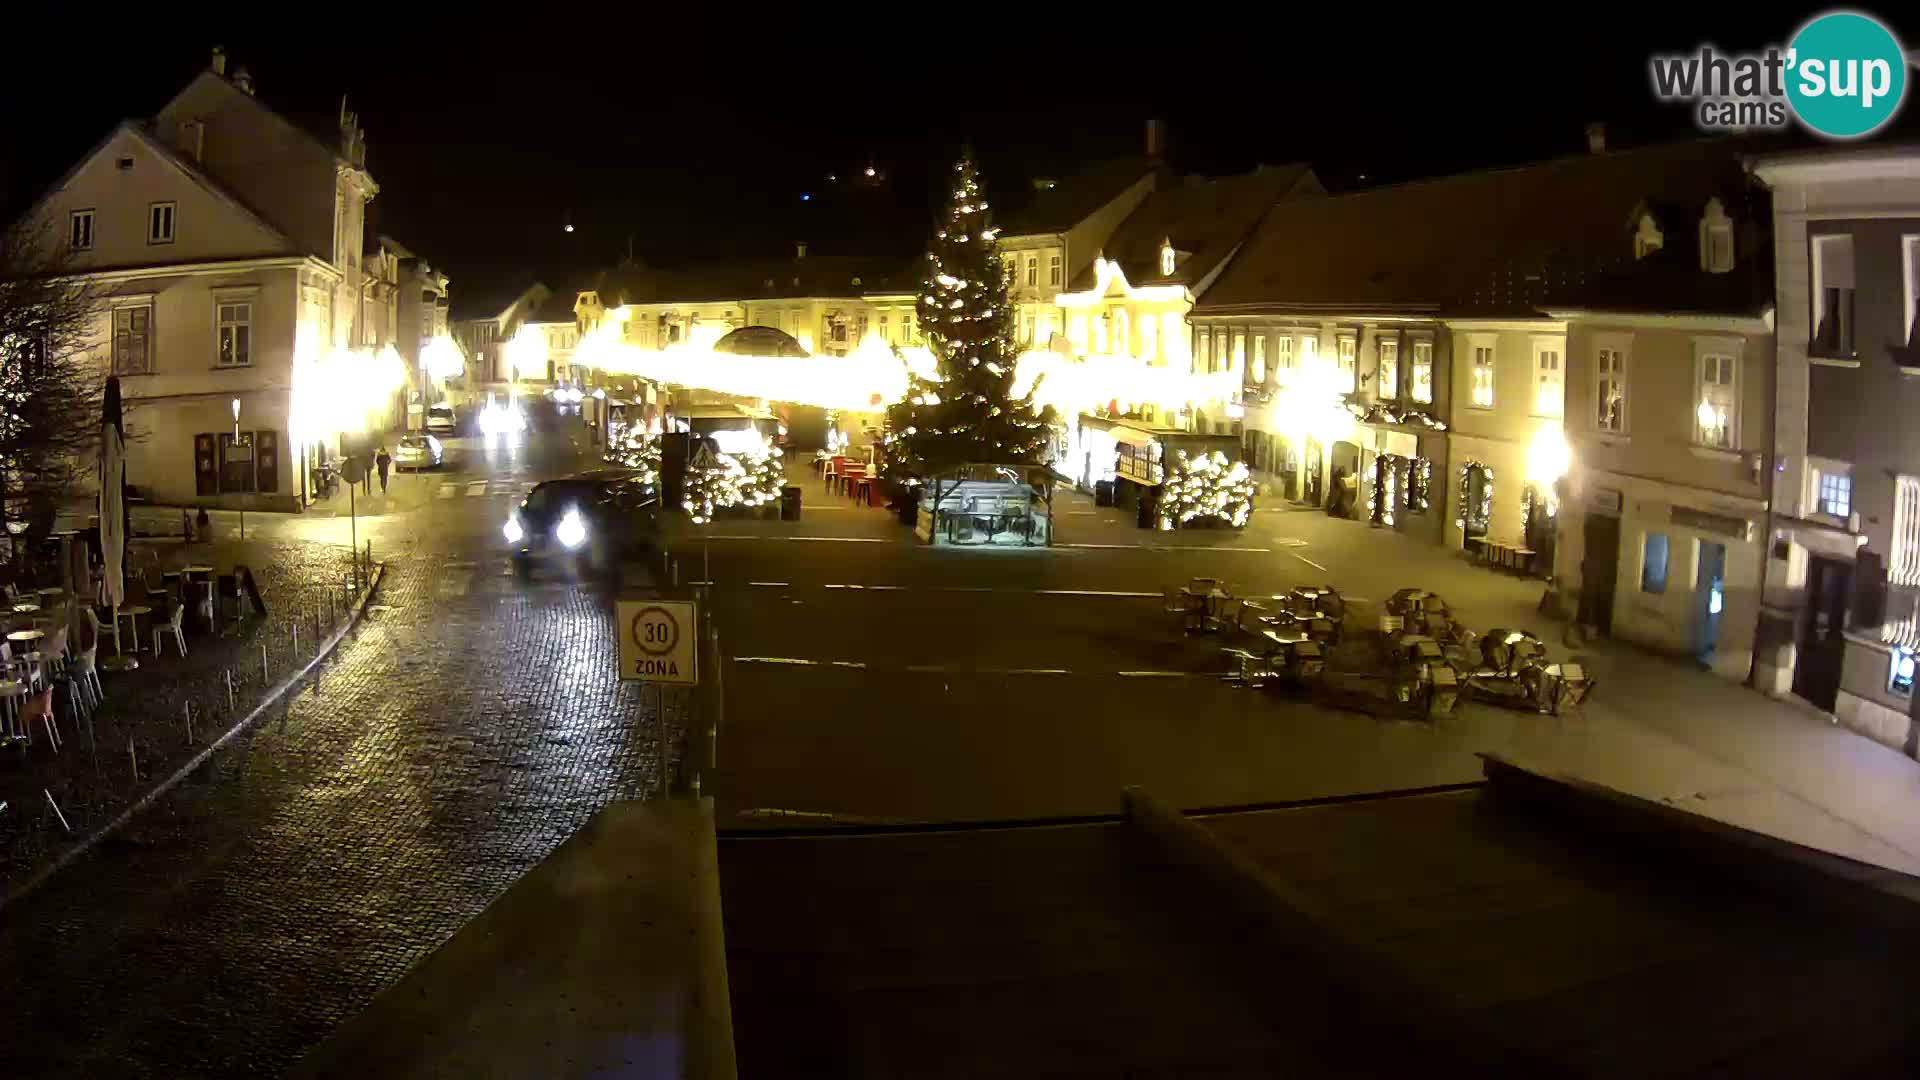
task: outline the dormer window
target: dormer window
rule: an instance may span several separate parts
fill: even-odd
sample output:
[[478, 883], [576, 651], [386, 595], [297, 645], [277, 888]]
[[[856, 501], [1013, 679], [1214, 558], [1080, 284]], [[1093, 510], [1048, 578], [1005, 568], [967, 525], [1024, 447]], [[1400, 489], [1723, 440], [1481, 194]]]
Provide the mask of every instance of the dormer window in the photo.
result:
[[1725, 273], [1733, 268], [1735, 256], [1733, 223], [1716, 197], [1707, 203], [1700, 227], [1701, 268], [1710, 273]]
[[1159, 259], [1160, 272], [1162, 276], [1171, 276], [1174, 272], [1176, 261], [1176, 253], [1169, 240], [1164, 240], [1160, 250]]
[[1633, 251], [1635, 259], [1641, 259], [1661, 249], [1664, 244], [1664, 235], [1651, 212], [1643, 212], [1639, 217], [1633, 239]]

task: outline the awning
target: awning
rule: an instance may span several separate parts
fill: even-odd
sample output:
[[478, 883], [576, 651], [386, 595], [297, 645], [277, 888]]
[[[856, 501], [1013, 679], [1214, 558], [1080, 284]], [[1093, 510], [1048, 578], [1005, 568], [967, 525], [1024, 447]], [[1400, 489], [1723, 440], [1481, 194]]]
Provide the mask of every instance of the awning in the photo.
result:
[[1109, 435], [1117, 442], [1141, 448], [1146, 448], [1152, 444], [1154, 437], [1151, 433], [1121, 424], [1115, 424], [1107, 430]]

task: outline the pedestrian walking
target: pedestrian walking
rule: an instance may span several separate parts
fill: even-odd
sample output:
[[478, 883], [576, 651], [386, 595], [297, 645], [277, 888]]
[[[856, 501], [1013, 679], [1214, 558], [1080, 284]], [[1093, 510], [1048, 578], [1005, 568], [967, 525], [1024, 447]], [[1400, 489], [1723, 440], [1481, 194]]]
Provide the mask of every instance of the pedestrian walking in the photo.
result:
[[382, 443], [377, 452], [376, 461], [382, 493], [387, 493], [390, 471], [393, 460], [386, 447]]

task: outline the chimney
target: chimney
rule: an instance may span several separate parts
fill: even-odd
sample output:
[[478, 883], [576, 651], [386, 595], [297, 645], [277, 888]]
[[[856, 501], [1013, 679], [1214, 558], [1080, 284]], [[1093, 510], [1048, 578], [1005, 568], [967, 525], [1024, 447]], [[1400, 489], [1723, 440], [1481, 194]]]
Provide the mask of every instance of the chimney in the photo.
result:
[[804, 241], [796, 242], [796, 260], [803, 259], [807, 256], [808, 244]]
[[255, 91], [253, 79], [247, 68], [241, 66], [236, 68], [232, 81], [237, 88], [250, 96], [254, 95]]
[[1164, 131], [1161, 120], [1156, 117], [1146, 119], [1146, 153], [1148, 157], [1157, 161], [1163, 157], [1165, 146]]
[[1603, 122], [1595, 121], [1585, 124], [1585, 133], [1588, 150], [1593, 154], [1603, 154], [1607, 151], [1606, 136], [1606, 127]]
[[211, 63], [211, 69], [214, 74], [224, 77], [226, 73], [227, 59], [223, 46], [215, 45], [212, 50]]

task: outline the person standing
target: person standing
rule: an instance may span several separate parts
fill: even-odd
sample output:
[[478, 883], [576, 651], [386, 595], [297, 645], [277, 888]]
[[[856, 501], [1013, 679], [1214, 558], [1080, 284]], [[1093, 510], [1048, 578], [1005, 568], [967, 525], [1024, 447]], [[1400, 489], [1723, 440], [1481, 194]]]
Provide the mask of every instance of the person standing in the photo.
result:
[[387, 492], [391, 467], [393, 459], [383, 443], [379, 448], [375, 459], [383, 495]]

